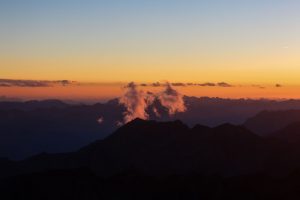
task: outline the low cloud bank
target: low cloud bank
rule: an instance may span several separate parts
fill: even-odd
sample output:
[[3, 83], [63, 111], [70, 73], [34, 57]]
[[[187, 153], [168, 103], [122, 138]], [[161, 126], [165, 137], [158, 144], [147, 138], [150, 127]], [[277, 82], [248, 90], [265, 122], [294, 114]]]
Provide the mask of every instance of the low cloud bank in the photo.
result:
[[52, 87], [50, 86], [60, 85], [65, 86], [70, 85], [74, 83], [73, 81], [65, 80], [56, 80], [52, 81], [42, 80], [25, 80], [7, 79], [0, 79], [0, 87]]
[[[233, 87], [235, 86], [228, 83], [224, 82], [214, 83], [210, 82], [200, 83], [191, 83], [175, 82], [173, 83], [167, 83], [170, 85], [176, 87], [194, 86], [209, 87]], [[143, 83], [138, 86], [140, 86], [147, 87], [145, 86], [160, 87], [165, 87], [168, 85], [165, 83], [155, 82], [153, 83], [147, 84]]]

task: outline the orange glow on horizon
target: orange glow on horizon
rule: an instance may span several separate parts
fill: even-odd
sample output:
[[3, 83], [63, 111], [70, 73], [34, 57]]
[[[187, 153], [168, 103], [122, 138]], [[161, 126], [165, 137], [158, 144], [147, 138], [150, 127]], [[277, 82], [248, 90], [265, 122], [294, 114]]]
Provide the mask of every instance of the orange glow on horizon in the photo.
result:
[[[0, 87], [0, 96], [19, 98], [27, 100], [30, 99], [46, 99], [83, 100], [107, 100], [121, 96], [123, 94], [124, 90], [122, 85], [114, 84], [100, 85], [94, 84], [96, 85], [76, 85], [64, 86], [42, 87]], [[185, 95], [198, 97], [205, 96], [209, 97], [232, 98], [251, 98], [256, 99], [260, 98], [279, 99], [300, 99], [300, 86], [282, 86], [284, 87], [266, 86], [263, 88], [259, 86], [252, 86], [219, 87], [183, 86], [172, 86], [181, 93]], [[150, 86], [144, 87], [139, 86], [139, 89], [146, 91], [158, 92], [163, 90], [163, 87], [154, 87]]]

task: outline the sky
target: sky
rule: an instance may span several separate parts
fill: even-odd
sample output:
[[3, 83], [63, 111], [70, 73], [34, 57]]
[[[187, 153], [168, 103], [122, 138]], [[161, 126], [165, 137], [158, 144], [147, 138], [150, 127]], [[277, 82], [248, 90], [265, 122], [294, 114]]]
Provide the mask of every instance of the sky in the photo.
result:
[[[182, 92], [189, 94], [234, 97], [240, 96], [251, 97], [257, 97], [261, 96], [281, 98], [298, 97], [293, 88], [300, 87], [300, 36], [300, 1], [294, 0], [174, 0], [68, 0], [0, 0], [0, 79], [45, 80], [71, 80], [84, 83], [105, 83], [98, 87], [100, 93], [105, 93], [109, 96], [118, 95], [121, 91], [119, 86], [112, 92], [103, 86], [112, 83], [124, 83], [132, 81], [149, 83], [159, 81], [204, 83], [209, 82], [225, 82], [234, 85], [262, 85], [270, 90], [262, 92], [262, 88], [257, 88], [255, 93], [250, 87], [245, 91], [240, 87], [230, 88], [222, 88], [217, 91], [200, 88], [186, 89]], [[36, 89], [12, 87], [8, 88], [0, 87], [0, 95], [16, 96], [21, 93], [33, 93], [33, 97], [44, 95]], [[91, 90], [90, 94], [95, 93], [94, 86], [90, 86], [80, 90], [79, 95]], [[55, 87], [58, 96], [67, 92], [59, 92], [62, 88]], [[286, 86], [279, 89], [275, 84]]]

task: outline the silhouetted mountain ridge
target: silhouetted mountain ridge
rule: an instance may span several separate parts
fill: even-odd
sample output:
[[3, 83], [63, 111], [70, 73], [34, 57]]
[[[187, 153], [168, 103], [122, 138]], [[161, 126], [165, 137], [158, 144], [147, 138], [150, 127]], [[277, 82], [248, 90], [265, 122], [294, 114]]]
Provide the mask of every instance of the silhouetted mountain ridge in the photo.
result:
[[290, 124], [294, 123], [295, 122], [300, 122], [300, 110], [287, 110], [267, 111], [265, 110], [248, 119], [244, 124], [245, 127], [257, 134], [263, 136], [267, 136], [284, 128]]
[[282, 141], [288, 142], [289, 144], [300, 145], [300, 120], [299, 122], [295, 122], [290, 124], [284, 128], [278, 131], [271, 134], [270, 133], [270, 137], [272, 137], [280, 139]]
[[[117, 123], [123, 121], [123, 115], [126, 110], [124, 106], [120, 104], [117, 98], [104, 103], [97, 103], [92, 105], [74, 104], [70, 104], [57, 100], [32, 101], [24, 102], [0, 102], [0, 156], [16, 159], [22, 159], [43, 152], [54, 153], [75, 151], [84, 146], [98, 139], [102, 139], [118, 128]], [[300, 109], [300, 100], [290, 100], [280, 101], [261, 99], [257, 100], [249, 99], [229, 99], [200, 97], [202, 98], [185, 96], [184, 100], [187, 108], [186, 112], [169, 115], [166, 109], [161, 105], [159, 101], [155, 101], [147, 110], [150, 120], [171, 121], [178, 119], [191, 127], [199, 123], [205, 126], [213, 127], [226, 122], [234, 124], [241, 124], [248, 118], [263, 110], [279, 110]], [[293, 119], [274, 130], [271, 128], [281, 124], [286, 119], [280, 120], [273, 125], [273, 120], [269, 123], [258, 120], [249, 126], [245, 123], [246, 127], [255, 133], [257, 132], [255, 127], [272, 127], [267, 130], [272, 132], [277, 131], [295, 120], [298, 116]], [[159, 112], [160, 116], [157, 116], [153, 108]], [[287, 120], [292, 116], [286, 115]]]
[[84, 167], [91, 169], [94, 173], [103, 176], [110, 176], [132, 170], [137, 171], [143, 174], [154, 175], [189, 174], [193, 172], [206, 175], [213, 174], [217, 174], [229, 176], [262, 172], [268, 172], [276, 174], [278, 170], [287, 173], [300, 166], [299, 158], [300, 152], [295, 152], [287, 145], [283, 142], [270, 140], [267, 138], [262, 138], [254, 134], [242, 126], [231, 125], [227, 123], [213, 128], [197, 125], [191, 129], [180, 121], [161, 122], [136, 119], [131, 122], [121, 127], [106, 139], [97, 141], [83, 148], [77, 152], [60, 154], [43, 154], [15, 163], [8, 173], [2, 170], [2, 175], [39, 172], [55, 169], [70, 169]]
[[18, 102], [6, 101], [0, 102], [0, 110], [19, 110], [28, 111], [36, 109], [49, 108], [64, 108], [70, 106], [69, 104], [65, 103], [62, 101], [54, 99], [47, 99], [49, 100], [44, 100], [40, 101], [36, 100], [32, 100], [23, 102]]

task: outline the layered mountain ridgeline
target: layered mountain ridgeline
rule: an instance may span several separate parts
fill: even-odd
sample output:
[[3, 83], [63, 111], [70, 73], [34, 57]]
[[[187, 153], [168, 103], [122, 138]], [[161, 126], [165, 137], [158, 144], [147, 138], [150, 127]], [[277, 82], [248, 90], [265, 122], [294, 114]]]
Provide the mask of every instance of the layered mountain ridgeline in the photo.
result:
[[41, 101], [35, 100], [27, 101], [23, 102], [19, 101], [13, 102], [15, 101], [4, 101], [0, 102], [0, 110], [17, 110], [28, 111], [37, 109], [50, 108], [65, 108], [70, 106], [70, 105], [61, 101], [53, 99], [54, 100], [48, 99], [50, 100], [45, 100]]
[[[98, 139], [102, 139], [117, 129], [117, 122], [122, 121], [123, 115], [125, 108], [119, 104], [117, 98], [105, 103], [100, 103], [92, 105], [81, 105], [69, 104], [56, 100], [35, 101], [21, 102], [0, 102], [0, 157], [7, 157], [15, 159], [22, 159], [43, 152], [54, 153], [74, 151]], [[194, 126], [198, 123], [208, 126], [216, 126], [225, 122], [229, 122], [235, 124], [241, 124], [248, 118], [263, 110], [275, 110], [300, 109], [300, 101], [295, 100], [279, 101], [268, 100], [232, 99], [183, 97], [187, 108], [186, 112], [178, 113], [170, 116], [166, 110], [157, 102], [148, 108], [149, 118], [155, 120], [169, 121], [170, 120], [179, 119], [190, 126]], [[158, 117], [153, 110], [154, 105], [161, 115]], [[246, 123], [247, 127], [256, 133], [256, 129]], [[260, 125], [260, 121], [256, 121], [253, 126]], [[97, 121], [100, 117], [102, 121]], [[262, 123], [268, 125], [269, 123]]]
[[[75, 151], [84, 146], [98, 139], [104, 138], [116, 128], [116, 119], [121, 119], [124, 108], [114, 101], [103, 104], [100, 103], [92, 105], [69, 105], [59, 101], [34, 101], [22, 103], [5, 102], [0, 103], [0, 126], [0, 157], [7, 157], [15, 159], [25, 158], [43, 152], [52, 152], [50, 153]], [[100, 125], [98, 118], [104, 118]]]
[[258, 99], [229, 99], [215, 98], [203, 97], [199, 98], [195, 97], [184, 97], [187, 107], [187, 112], [177, 114], [176, 119], [178, 119], [189, 125], [193, 126], [198, 123], [203, 124], [209, 126], [216, 126], [228, 122], [234, 124], [241, 124], [245, 122], [248, 118], [252, 117], [258, 113], [265, 110], [272, 111], [289, 110], [293, 109], [296, 110], [300, 110], [300, 100], [280, 100]]
[[300, 110], [280, 110], [274, 111], [268, 110], [270, 111], [263, 111], [248, 119], [244, 124], [244, 126], [248, 128], [248, 129], [261, 136], [270, 136], [274, 134], [289, 125], [298, 122], [300, 122]]
[[[0, 159], [0, 199], [114, 199], [118, 198], [127, 199], [227, 199], [289, 199], [300, 195], [298, 188], [300, 186], [298, 169], [300, 168], [300, 149], [295, 147], [299, 146], [300, 140], [293, 140], [292, 137], [299, 138], [296, 129], [300, 130], [300, 126], [293, 125], [291, 130], [296, 130], [289, 136], [289, 140], [279, 135], [287, 136], [288, 127], [270, 137], [260, 137], [243, 127], [229, 124], [225, 124], [212, 128], [200, 124], [190, 128], [180, 121], [165, 122], [147, 121], [136, 119], [120, 128], [105, 139], [97, 141], [74, 153], [54, 154], [41, 154], [22, 161], [11, 161], [7, 159]], [[296, 145], [289, 145], [291, 140]]]
[[290, 144], [290, 145], [294, 145], [297, 149], [300, 142], [300, 120], [299, 122], [295, 122], [290, 124], [284, 128], [278, 131], [271, 134], [270, 135], [269, 137], [274, 138], [281, 139], [279, 140], [284, 141]]
[[284, 140], [276, 138], [262, 138], [254, 134], [242, 126], [236, 126], [229, 124], [224, 124], [214, 128], [198, 125], [193, 128], [188, 127], [180, 121], [167, 122], [145, 121], [140, 119], [136, 119], [120, 128], [104, 140], [100, 140], [89, 145], [74, 153], [54, 154], [41, 154], [19, 162], [13, 162], [3, 159], [0, 172], [2, 177], [10, 175], [39, 172], [56, 169], [71, 169], [84, 167], [89, 169], [94, 173], [100, 176], [109, 176], [130, 171], [136, 171], [143, 174], [150, 175], [157, 175], [188, 174], [195, 173], [205, 175], [217, 174], [227, 176], [256, 173], [262, 172], [272, 175], [277, 175], [286, 174], [300, 167], [300, 149], [296, 149]]

